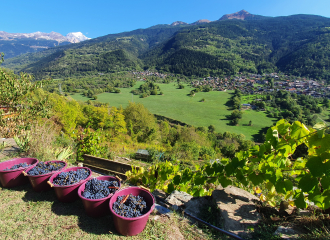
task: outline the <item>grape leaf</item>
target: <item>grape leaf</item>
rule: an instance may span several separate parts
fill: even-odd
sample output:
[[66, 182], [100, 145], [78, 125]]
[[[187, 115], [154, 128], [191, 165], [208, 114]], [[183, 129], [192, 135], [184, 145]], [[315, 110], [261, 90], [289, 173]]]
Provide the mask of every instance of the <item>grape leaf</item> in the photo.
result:
[[235, 169], [239, 167], [240, 165], [239, 161], [237, 157], [234, 157], [231, 162], [232, 168]]
[[237, 171], [236, 178], [239, 182], [245, 186], [247, 186], [248, 183], [245, 176], [243, 175], [241, 171]]
[[312, 135], [308, 137], [308, 142], [307, 142], [309, 150], [308, 148], [308, 151], [310, 155], [311, 155], [315, 154], [320, 155], [325, 152], [329, 150], [330, 150], [330, 143], [329, 145], [330, 139], [330, 134], [326, 134], [323, 138], [317, 138], [319, 137], [315, 134]]
[[286, 193], [284, 181], [279, 181], [277, 182], [276, 182], [275, 186], [276, 190], [278, 193], [282, 193], [284, 194]]
[[321, 177], [323, 174], [324, 168], [323, 170], [322, 165], [323, 165], [321, 157], [317, 156], [316, 157], [312, 157], [307, 161], [306, 166], [310, 171], [313, 176], [316, 177]]
[[281, 147], [277, 150], [283, 155], [283, 156], [288, 157], [289, 153], [292, 153], [292, 149], [289, 145], [285, 145]]
[[276, 124], [276, 126], [280, 135], [284, 136], [288, 131], [289, 127], [291, 126], [290, 123], [289, 123], [284, 119], [279, 120]]
[[207, 179], [203, 176], [196, 176], [194, 180], [194, 183], [197, 185], [204, 185], [204, 184], [206, 180]]
[[267, 130], [266, 137], [266, 142], [269, 142], [275, 149], [278, 141], [278, 139], [277, 130], [273, 130], [276, 132], [274, 133], [272, 128], [270, 128]]
[[229, 179], [225, 177], [221, 177], [220, 179], [219, 177], [219, 182], [221, 185], [221, 186], [225, 188], [226, 187], [232, 184], [232, 181]]
[[277, 192], [280, 193], [286, 194], [288, 191], [292, 190], [293, 186], [292, 182], [290, 180], [286, 180], [284, 181], [278, 181], [275, 186]]
[[230, 176], [230, 175], [234, 173], [235, 169], [235, 167], [234, 169], [231, 163], [227, 164], [225, 167], [226, 175]]
[[206, 171], [207, 175], [209, 175], [209, 176], [214, 174], [215, 170], [215, 168], [212, 168], [214, 167], [209, 165], [205, 168], [205, 173]]
[[222, 173], [224, 169], [224, 166], [219, 163], [214, 163], [213, 166], [215, 173]]
[[168, 177], [169, 176], [165, 173], [167, 172], [161, 172], [161, 176], [162, 180], [166, 181]]
[[326, 189], [330, 190], [330, 176], [324, 176], [323, 178], [322, 176], [321, 183], [322, 187], [324, 190], [328, 190]]
[[295, 204], [297, 208], [299, 208], [303, 209], [307, 208], [307, 203], [305, 201], [304, 196], [302, 192], [296, 191], [294, 195], [295, 200], [294, 201]]
[[143, 175], [142, 182], [143, 184], [147, 185], [148, 183], [148, 179], [144, 176]]
[[179, 185], [181, 181], [181, 176], [180, 175], [176, 175], [173, 179], [173, 183], [176, 185]]
[[302, 138], [308, 135], [310, 132], [306, 126], [298, 121], [296, 121], [292, 124], [291, 129], [291, 138], [298, 139]]
[[255, 185], [258, 185], [262, 183], [264, 179], [263, 175], [262, 174], [258, 174], [258, 175], [254, 172], [252, 173], [248, 176], [248, 177], [251, 182]]
[[259, 156], [261, 158], [262, 158], [266, 150], [266, 147], [263, 145], [260, 146], [258, 157]]
[[330, 208], [330, 190], [327, 190], [323, 192], [322, 195], [324, 198], [323, 202], [324, 204], [324, 209], [326, 209]]
[[275, 175], [276, 175], [276, 179], [277, 181], [281, 179], [282, 179], [283, 175], [281, 169], [277, 169]]
[[201, 187], [197, 189], [193, 192], [193, 196], [196, 197], [200, 197], [204, 195], [205, 194], [205, 190]]
[[191, 174], [191, 170], [188, 168], [187, 168], [183, 171], [182, 176], [182, 178], [181, 179], [183, 184], [187, 183], [189, 180], [190, 182], [191, 176], [192, 178]]
[[330, 175], [330, 161], [326, 161], [328, 162], [323, 163], [322, 167], [324, 172], [327, 176]]
[[317, 186], [318, 182], [318, 180], [314, 177], [313, 177], [309, 174], [307, 174], [301, 178], [299, 182], [298, 187], [304, 192], [308, 192], [312, 190]]
[[175, 187], [173, 183], [170, 183], [168, 186], [167, 191], [168, 193], [172, 193], [175, 189]]
[[324, 197], [321, 195], [317, 195], [315, 196], [311, 199], [314, 203], [314, 204], [322, 209], [324, 209], [324, 203], [325, 197]]
[[218, 179], [214, 177], [210, 178], [208, 178], [207, 181], [209, 183], [216, 183]]

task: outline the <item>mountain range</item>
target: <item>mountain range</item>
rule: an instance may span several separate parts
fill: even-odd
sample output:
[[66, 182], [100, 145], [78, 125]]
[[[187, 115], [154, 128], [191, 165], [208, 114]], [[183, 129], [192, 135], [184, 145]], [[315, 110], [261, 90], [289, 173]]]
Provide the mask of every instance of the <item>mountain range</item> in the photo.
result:
[[330, 19], [320, 16], [303, 14], [283, 17], [268, 17], [251, 14], [243, 10], [236, 13], [223, 15], [218, 21], [200, 20], [190, 24], [179, 21], [169, 24], [156, 25], [149, 28], [108, 35], [73, 44], [61, 45], [38, 52], [25, 54], [12, 58], [6, 58], [3, 66], [18, 71], [32, 72], [37, 79], [47, 77], [60, 77], [75, 76], [132, 70], [155, 69], [155, 70], [199, 77], [212, 76], [220, 76], [242, 72], [261, 73], [279, 71], [290, 74], [318, 79], [330, 80]]
[[34, 52], [42, 50], [61, 45], [64, 45], [72, 43], [76, 43], [90, 39], [82, 34], [81, 32], [73, 32], [69, 33], [65, 36], [59, 33], [55, 32], [45, 33], [41, 32], [27, 33], [11, 33], [0, 31], [0, 51], [4, 53], [7, 59], [13, 57], [26, 53], [30, 52]]

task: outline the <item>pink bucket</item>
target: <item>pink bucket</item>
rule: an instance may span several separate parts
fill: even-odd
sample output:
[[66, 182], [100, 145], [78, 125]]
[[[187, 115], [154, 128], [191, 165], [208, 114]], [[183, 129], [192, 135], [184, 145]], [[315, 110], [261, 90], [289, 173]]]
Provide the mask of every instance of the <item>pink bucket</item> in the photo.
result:
[[66, 168], [67, 164], [67, 163], [63, 161], [54, 160], [52, 161], [48, 161], [44, 163], [51, 163], [51, 162], [55, 163], [59, 163], [61, 162], [65, 164], [63, 168], [57, 171], [50, 172], [42, 175], [29, 175], [28, 172], [36, 166], [32, 166], [26, 169], [23, 173], [26, 177], [27, 176], [35, 192], [46, 191], [51, 190], [51, 187], [47, 182], [51, 176], [52, 175], [57, 172], [62, 170]]
[[[73, 167], [57, 172], [51, 176], [48, 182], [54, 189], [57, 197], [59, 201], [64, 202], [73, 202], [77, 200], [79, 198], [78, 193], [78, 188], [91, 177], [92, 173], [91, 169], [90, 169], [86, 167]], [[62, 186], [54, 185], [53, 180], [56, 176], [62, 172], [76, 171], [79, 169], [85, 169], [90, 171], [90, 175], [85, 179], [80, 181], [80, 182], [73, 184], [74, 185]]]
[[[155, 205], [155, 200], [151, 193], [141, 188], [137, 187], [129, 187], [118, 191], [111, 197], [109, 205], [110, 206], [110, 210], [112, 214], [114, 223], [116, 228], [119, 233], [125, 236], [133, 236], [138, 234], [143, 231], [147, 223], [150, 214], [153, 210]], [[135, 196], [139, 195], [145, 199], [147, 207], [151, 209], [145, 214], [139, 217], [133, 218], [129, 218], [121, 216], [117, 214], [113, 211], [112, 207], [118, 196], [126, 195], [131, 194]]]
[[[82, 201], [86, 212], [88, 216], [95, 217], [100, 217], [111, 214], [110, 213], [109, 206], [109, 201], [113, 194], [110, 194], [108, 197], [99, 199], [89, 199], [82, 196], [83, 191], [84, 192], [87, 181], [80, 186], [78, 190], [78, 194]], [[100, 176], [95, 179], [102, 180], [113, 181], [117, 181], [120, 189], [121, 185], [120, 181], [118, 178], [111, 176]]]
[[13, 170], [9, 170], [5, 171], [4, 169], [13, 167], [15, 165], [22, 163], [32, 164], [34, 166], [39, 162], [37, 159], [33, 158], [17, 158], [11, 160], [5, 161], [0, 163], [0, 181], [2, 186], [6, 188], [10, 188], [29, 183], [28, 182], [28, 178], [24, 176], [23, 171], [30, 167], [31, 166], [29, 166], [25, 168], [21, 168]]

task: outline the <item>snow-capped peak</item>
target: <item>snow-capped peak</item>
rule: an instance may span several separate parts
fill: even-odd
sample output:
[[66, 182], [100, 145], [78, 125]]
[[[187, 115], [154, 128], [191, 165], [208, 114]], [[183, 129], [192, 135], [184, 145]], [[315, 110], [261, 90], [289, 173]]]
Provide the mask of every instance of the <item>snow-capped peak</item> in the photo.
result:
[[70, 42], [72, 42], [76, 43], [82, 41], [84, 41], [89, 39], [91, 39], [87, 37], [80, 32], [71, 32], [67, 34], [66, 37]]

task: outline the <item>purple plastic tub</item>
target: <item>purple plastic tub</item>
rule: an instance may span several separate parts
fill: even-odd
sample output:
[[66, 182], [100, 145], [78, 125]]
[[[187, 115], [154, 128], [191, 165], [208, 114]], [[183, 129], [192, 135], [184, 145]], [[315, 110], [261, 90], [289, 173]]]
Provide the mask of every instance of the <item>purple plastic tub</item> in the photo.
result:
[[23, 171], [30, 167], [31, 166], [24, 168], [20, 168], [18, 169], [5, 171], [4, 169], [9, 168], [17, 164], [24, 163], [31, 164], [35, 166], [39, 161], [37, 159], [33, 158], [17, 158], [11, 160], [5, 161], [0, 163], [0, 181], [2, 186], [6, 188], [16, 187], [17, 186], [21, 185], [26, 184], [29, 182], [27, 177], [24, 176]]
[[26, 169], [23, 173], [26, 177], [27, 176], [35, 192], [46, 191], [51, 190], [51, 187], [47, 182], [51, 176], [52, 175], [57, 172], [63, 170], [65, 167], [66, 169], [67, 163], [64, 161], [55, 160], [51, 161], [48, 161], [44, 163], [50, 163], [52, 162], [57, 163], [61, 162], [65, 164], [65, 165], [62, 169], [44, 174], [42, 175], [30, 175], [27, 173], [37, 165], [35, 165], [30, 167]]
[[[111, 198], [109, 204], [111, 213], [112, 213], [114, 223], [116, 228], [119, 233], [125, 236], [133, 236], [138, 234], [144, 230], [150, 214], [153, 210], [155, 205], [155, 200], [151, 193], [141, 188], [137, 187], [129, 187], [115, 192]], [[135, 196], [139, 195], [143, 197], [146, 202], [146, 205], [151, 209], [147, 213], [139, 217], [133, 218], [129, 218], [121, 216], [117, 214], [113, 211], [112, 207], [118, 196], [126, 195], [131, 194]]]
[[[99, 199], [88, 199], [82, 196], [83, 191], [84, 192], [87, 181], [86, 181], [79, 187], [78, 192], [79, 197], [81, 198], [86, 212], [88, 216], [95, 217], [100, 217], [105, 216], [110, 214], [109, 203], [110, 198], [114, 195], [112, 194], [111, 194], [107, 197]], [[113, 181], [117, 181], [120, 189], [121, 185], [120, 181], [118, 178], [111, 176], [100, 176], [95, 179], [102, 180]]]
[[[57, 197], [59, 201], [64, 202], [73, 202], [77, 200], [79, 198], [78, 193], [78, 189], [80, 186], [82, 184], [88, 180], [89, 180], [92, 174], [92, 170], [86, 167], [72, 167], [55, 173], [51, 176], [48, 182], [54, 189]], [[62, 172], [76, 171], [79, 169], [85, 169], [90, 171], [90, 175], [85, 179], [77, 183], [72, 185], [64, 186], [55, 185], [53, 184], [53, 180], [56, 176]]]

